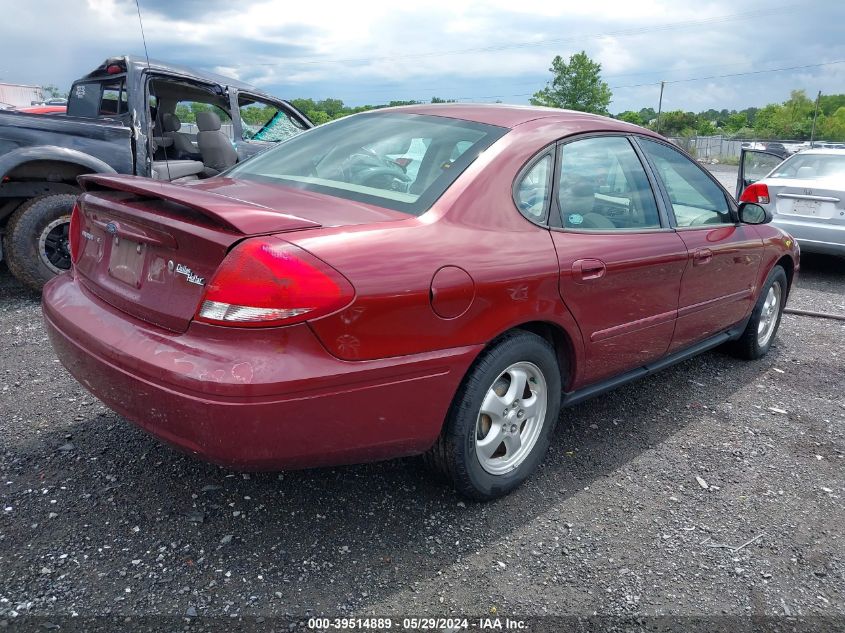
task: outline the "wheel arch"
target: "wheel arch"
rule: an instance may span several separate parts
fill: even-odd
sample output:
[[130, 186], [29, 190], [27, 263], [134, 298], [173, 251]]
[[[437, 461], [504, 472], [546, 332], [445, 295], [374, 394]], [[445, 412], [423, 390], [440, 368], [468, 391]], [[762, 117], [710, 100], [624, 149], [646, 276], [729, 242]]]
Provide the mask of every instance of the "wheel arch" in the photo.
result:
[[16, 149], [0, 157], [0, 178], [7, 178], [12, 181], [42, 181], [57, 183], [75, 184], [77, 177], [84, 173], [117, 173], [116, 170], [100, 159], [77, 150], [55, 146], [39, 146]]
[[559, 324], [548, 321], [537, 320], [518, 324], [502, 332], [487, 344], [486, 349], [495, 344], [499, 338], [510, 332], [520, 330], [530, 332], [539, 336], [551, 344], [558, 360], [562, 381], [561, 389], [565, 390], [572, 381], [575, 374], [577, 359], [573, 337]]
[[786, 295], [788, 296], [791, 290], [795, 271], [795, 264], [792, 258], [788, 255], [785, 255], [775, 262], [774, 266], [781, 266], [785, 271], [787, 278], [787, 284]]

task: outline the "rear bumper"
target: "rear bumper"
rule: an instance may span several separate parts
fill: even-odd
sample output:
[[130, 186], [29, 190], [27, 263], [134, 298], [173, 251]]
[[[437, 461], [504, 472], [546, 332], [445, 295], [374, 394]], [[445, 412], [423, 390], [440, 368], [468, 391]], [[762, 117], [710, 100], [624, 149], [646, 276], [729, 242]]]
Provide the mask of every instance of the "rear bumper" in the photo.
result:
[[263, 330], [242, 330], [193, 324], [180, 335], [136, 320], [90, 295], [68, 274], [48, 282], [43, 293], [43, 311], [48, 334], [60, 361], [80, 383], [112, 409], [169, 444], [213, 462], [236, 469], [269, 470], [372, 461], [423, 452], [435, 441], [460, 380], [480, 349], [480, 345], [375, 361], [342, 361], [328, 354], [306, 324]]
[[803, 251], [836, 255], [845, 255], [845, 226], [841, 225], [825, 224], [811, 222], [779, 216], [775, 216], [773, 224], [790, 234], [798, 243]]

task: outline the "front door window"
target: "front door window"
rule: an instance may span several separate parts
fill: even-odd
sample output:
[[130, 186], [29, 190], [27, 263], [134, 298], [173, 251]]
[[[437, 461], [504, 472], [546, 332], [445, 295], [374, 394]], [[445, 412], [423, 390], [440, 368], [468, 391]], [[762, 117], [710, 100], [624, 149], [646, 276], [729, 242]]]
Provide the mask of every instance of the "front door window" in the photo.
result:
[[242, 128], [241, 139], [247, 141], [276, 142], [285, 140], [302, 132], [305, 128], [301, 123], [293, 118], [279, 106], [266, 101], [251, 98], [246, 95], [240, 95], [238, 101]]

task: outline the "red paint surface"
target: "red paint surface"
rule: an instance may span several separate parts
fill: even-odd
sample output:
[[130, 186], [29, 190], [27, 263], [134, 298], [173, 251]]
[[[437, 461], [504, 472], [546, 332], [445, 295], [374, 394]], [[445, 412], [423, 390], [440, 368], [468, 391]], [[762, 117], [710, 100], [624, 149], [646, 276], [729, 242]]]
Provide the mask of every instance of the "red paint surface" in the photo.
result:
[[[606, 235], [549, 230], [527, 221], [516, 209], [511, 196], [515, 176], [543, 147], [574, 133], [608, 130], [651, 134], [633, 126], [589, 115], [531, 108], [462, 106], [410, 107], [411, 112], [462, 117], [514, 128], [483, 153], [421, 218], [368, 205], [272, 185], [218, 178], [183, 186], [125, 177], [87, 178], [88, 189], [120, 189], [83, 196], [84, 228], [90, 234], [73, 274], [57, 278], [44, 288], [44, 314], [58, 356], [78, 380], [111, 407], [164, 440], [219, 463], [248, 468], [280, 468], [361, 461], [422, 452], [434, 442], [458, 385], [474, 359], [497, 335], [521, 325], [543, 321], [560, 331], [568, 367], [562, 388], [569, 391], [636, 367], [737, 324], [747, 316], [771, 267], [784, 255], [797, 262], [797, 251], [787, 236], [771, 225], [724, 227]], [[295, 325], [271, 328], [240, 328], [202, 324], [193, 319], [205, 288], [167, 269], [171, 260], [208, 281], [233, 245], [254, 234], [272, 234], [305, 250], [340, 273], [354, 287], [354, 299], [339, 311]], [[118, 236], [145, 235], [143, 264], [133, 272], [131, 252], [112, 254], [111, 221]]]
[[432, 308], [439, 317], [446, 319], [450, 319], [458, 317], [468, 310], [471, 305], [475, 295], [474, 283], [470, 275], [464, 270], [455, 266], [445, 266], [436, 271], [431, 284], [430, 293]]

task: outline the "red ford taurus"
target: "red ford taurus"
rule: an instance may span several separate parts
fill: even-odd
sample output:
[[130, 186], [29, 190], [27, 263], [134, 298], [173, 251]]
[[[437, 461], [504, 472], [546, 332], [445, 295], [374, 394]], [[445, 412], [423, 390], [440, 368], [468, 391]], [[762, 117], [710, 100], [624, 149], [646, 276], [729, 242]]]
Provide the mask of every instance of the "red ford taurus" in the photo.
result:
[[120, 176], [87, 176], [71, 222], [72, 272], [46, 284], [43, 311], [54, 348], [69, 371], [108, 406], [165, 441], [214, 462], [242, 469], [279, 469], [358, 462], [421, 453], [465, 495], [485, 499], [505, 494], [527, 478], [543, 458], [561, 408], [721, 344], [729, 344], [742, 358], [757, 359], [770, 349], [798, 264], [798, 248], [759, 205], [737, 204], [705, 170], [662, 138], [641, 128], [598, 116], [559, 110], [502, 106], [441, 105], [392, 109], [352, 116], [303, 133], [213, 179], [177, 184]]

